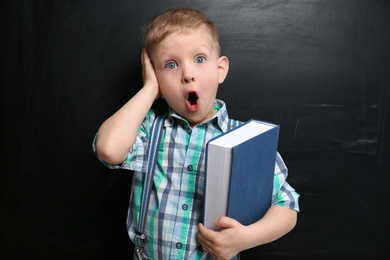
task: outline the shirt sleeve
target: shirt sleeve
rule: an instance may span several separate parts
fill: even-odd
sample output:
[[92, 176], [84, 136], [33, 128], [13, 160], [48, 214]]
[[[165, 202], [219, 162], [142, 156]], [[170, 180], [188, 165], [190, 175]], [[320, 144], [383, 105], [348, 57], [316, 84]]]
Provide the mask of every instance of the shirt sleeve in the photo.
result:
[[296, 192], [294, 188], [289, 185], [286, 180], [288, 175], [288, 171], [286, 166], [282, 158], [278, 152], [277, 154], [275, 163], [274, 184], [272, 199], [272, 206], [278, 205], [292, 209], [298, 212], [300, 211], [298, 201], [300, 195]]
[[123, 163], [114, 165], [106, 162], [101, 159], [98, 155], [96, 149], [96, 139], [98, 135], [97, 132], [95, 136], [92, 145], [93, 150], [98, 159], [106, 166], [111, 169], [122, 169], [138, 171], [145, 171], [147, 162], [147, 147], [150, 134], [151, 125], [155, 118], [155, 113], [151, 110], [150, 110], [142, 123], [135, 141], [134, 145], [130, 149], [126, 159]]

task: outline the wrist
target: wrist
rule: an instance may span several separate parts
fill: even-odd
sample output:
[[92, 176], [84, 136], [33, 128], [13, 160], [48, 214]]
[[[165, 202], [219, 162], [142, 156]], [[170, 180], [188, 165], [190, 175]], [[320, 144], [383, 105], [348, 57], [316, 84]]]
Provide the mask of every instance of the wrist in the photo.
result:
[[242, 230], [240, 242], [239, 247], [240, 247], [239, 250], [240, 252], [251, 248], [255, 246], [253, 243], [254, 243], [253, 239], [255, 235], [255, 231], [253, 227], [250, 225], [248, 226], [242, 226], [244, 227]]
[[143, 91], [144, 90], [148, 93], [146, 94], [154, 99], [152, 100], [157, 100], [160, 96], [159, 86], [152, 83], [146, 83], [143, 87]]

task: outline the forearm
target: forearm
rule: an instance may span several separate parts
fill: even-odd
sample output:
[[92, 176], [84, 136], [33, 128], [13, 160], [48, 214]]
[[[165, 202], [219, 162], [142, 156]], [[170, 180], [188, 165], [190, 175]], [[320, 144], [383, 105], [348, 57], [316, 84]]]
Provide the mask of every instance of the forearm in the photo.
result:
[[274, 241], [291, 231], [295, 227], [297, 220], [297, 212], [291, 209], [280, 206], [272, 206], [267, 212], [264, 217], [260, 220], [251, 225], [247, 226], [247, 233], [243, 238], [244, 244], [246, 248], [243, 250], [251, 248]]
[[120, 109], [103, 123], [99, 129], [96, 144], [97, 153], [101, 159], [110, 164], [117, 164], [121, 163], [125, 160], [130, 149], [134, 143], [140, 126], [143, 120], [147, 114], [158, 95], [156, 88], [145, 86]]
[[264, 244], [271, 242], [281, 237], [293, 229], [297, 220], [297, 213], [293, 210], [279, 206], [272, 206], [267, 212], [264, 217], [255, 223], [247, 226], [241, 224], [232, 218], [224, 217], [220, 217], [214, 224], [222, 229], [219, 231], [215, 231], [206, 228], [201, 224], [199, 224], [198, 239], [202, 246], [216, 258], [221, 260], [230, 259], [238, 253], [245, 250]]

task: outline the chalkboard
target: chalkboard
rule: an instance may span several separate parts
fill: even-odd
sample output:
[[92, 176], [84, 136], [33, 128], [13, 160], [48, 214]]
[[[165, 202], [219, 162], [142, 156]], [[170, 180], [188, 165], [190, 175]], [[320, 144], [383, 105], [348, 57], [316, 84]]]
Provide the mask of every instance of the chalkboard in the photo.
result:
[[143, 29], [157, 13], [172, 7], [184, 6], [199, 9], [208, 15], [218, 26], [222, 51], [230, 60], [229, 76], [219, 88], [218, 97], [226, 102], [230, 116], [240, 120], [255, 118], [281, 124], [279, 149], [289, 169], [289, 182], [301, 195], [297, 226], [290, 234], [272, 243], [245, 251], [240, 259], [265, 259], [301, 257], [314, 258], [356, 257], [375, 258], [389, 256], [389, 200], [387, 184], [389, 180], [390, 44], [390, 1], [372, 0], [345, 1], [341, 0], [195, 1], [27, 1], [3, 1], [0, 5], [1, 60], [0, 121], [0, 153], [2, 169], [0, 175], [0, 259], [95, 259], [99, 256], [114, 259], [131, 259], [133, 251], [126, 229], [126, 219], [132, 173], [128, 171], [110, 171], [97, 160], [90, 145], [99, 125], [142, 87], [140, 59]]

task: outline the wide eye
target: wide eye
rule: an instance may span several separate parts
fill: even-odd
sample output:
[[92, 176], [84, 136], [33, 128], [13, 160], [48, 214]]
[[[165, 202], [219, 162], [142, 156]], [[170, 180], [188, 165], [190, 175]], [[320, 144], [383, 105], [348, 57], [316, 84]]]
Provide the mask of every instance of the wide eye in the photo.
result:
[[173, 62], [168, 62], [165, 66], [165, 68], [170, 69], [174, 69], [178, 66], [177, 65], [176, 63], [172, 61]]
[[196, 63], [199, 63], [200, 64], [205, 62], [205, 58], [202, 56], [200, 56], [196, 58]]

